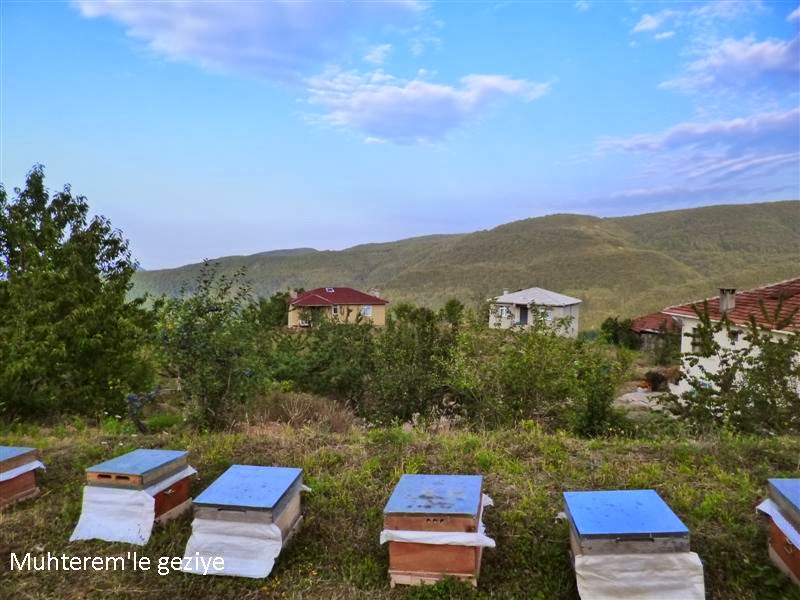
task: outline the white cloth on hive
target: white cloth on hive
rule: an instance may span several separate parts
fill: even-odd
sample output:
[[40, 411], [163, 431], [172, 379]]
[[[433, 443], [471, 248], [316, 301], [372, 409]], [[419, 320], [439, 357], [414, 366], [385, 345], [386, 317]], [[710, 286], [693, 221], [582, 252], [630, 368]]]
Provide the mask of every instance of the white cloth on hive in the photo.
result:
[[112, 542], [124, 542], [140, 545], [146, 544], [150, 537], [155, 519], [155, 503], [154, 496], [180, 480], [195, 474], [196, 470], [189, 465], [181, 471], [143, 490], [138, 490], [88, 485], [84, 487], [83, 502], [81, 515], [75, 529], [70, 537], [70, 541], [96, 539]]
[[451, 545], [496, 548], [495, 541], [485, 534], [485, 528], [482, 518], [484, 508], [494, 505], [493, 500], [487, 494], [482, 494], [479, 515], [478, 532], [434, 531], [392, 530], [383, 530], [380, 535], [380, 543], [393, 542], [419, 543], [437, 545]]
[[575, 569], [578, 590], [581, 600], [705, 600], [703, 569], [699, 556], [693, 552], [670, 553], [618, 554], [575, 555]]
[[[236, 576], [255, 578], [265, 578], [269, 575], [282, 548], [282, 536], [280, 528], [274, 524], [235, 522], [195, 518], [192, 525], [192, 534], [187, 544], [184, 555], [185, 563], [184, 571], [200, 574], [204, 574], [204, 568], [200, 565], [211, 565], [216, 557], [223, 558], [224, 566], [220, 569], [208, 568], [205, 574]], [[196, 557], [201, 557], [205, 561], [198, 561]]]

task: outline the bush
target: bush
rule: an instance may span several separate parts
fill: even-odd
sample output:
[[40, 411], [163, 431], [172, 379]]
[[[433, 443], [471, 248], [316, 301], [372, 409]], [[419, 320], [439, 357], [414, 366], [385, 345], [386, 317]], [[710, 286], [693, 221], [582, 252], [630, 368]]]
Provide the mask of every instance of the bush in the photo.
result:
[[158, 327], [165, 366], [170, 376], [177, 378], [191, 421], [200, 426], [219, 428], [229, 424], [238, 408], [254, 398], [264, 386], [266, 371], [265, 360], [258, 346], [258, 331], [249, 315], [250, 293], [242, 272], [237, 272], [233, 277], [217, 276], [215, 269], [206, 261], [200, 274], [194, 294], [163, 301], [158, 305], [159, 321]]

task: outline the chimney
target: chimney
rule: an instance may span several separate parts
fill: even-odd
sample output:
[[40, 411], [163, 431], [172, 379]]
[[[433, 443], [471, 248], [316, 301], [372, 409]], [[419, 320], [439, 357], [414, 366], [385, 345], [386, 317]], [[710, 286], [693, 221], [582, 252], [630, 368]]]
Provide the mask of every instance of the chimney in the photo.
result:
[[502, 295], [506, 295], [509, 294], [509, 289], [505, 289], [504, 287]]
[[724, 314], [729, 312], [735, 308], [735, 298], [736, 288], [720, 288], [720, 312]]
[[380, 291], [378, 288], [374, 288], [369, 291], [370, 295], [380, 298]]

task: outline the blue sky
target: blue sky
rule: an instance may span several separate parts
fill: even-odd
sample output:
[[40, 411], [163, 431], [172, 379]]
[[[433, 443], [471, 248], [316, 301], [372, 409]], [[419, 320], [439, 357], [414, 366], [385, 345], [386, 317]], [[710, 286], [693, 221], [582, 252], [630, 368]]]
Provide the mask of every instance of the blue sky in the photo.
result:
[[121, 2], [86, 0], [36, 3], [5, 0], [1, 3], [2, 87], [0, 180], [8, 188], [19, 186], [33, 163], [44, 163], [51, 190], [69, 183], [129, 238], [134, 255], [146, 269], [173, 266], [218, 256], [301, 246], [331, 249], [432, 233], [473, 231], [516, 219], [558, 212], [621, 215], [709, 204], [800, 198], [800, 9], [797, 2], [603, 2], [588, 0], [553, 2]]

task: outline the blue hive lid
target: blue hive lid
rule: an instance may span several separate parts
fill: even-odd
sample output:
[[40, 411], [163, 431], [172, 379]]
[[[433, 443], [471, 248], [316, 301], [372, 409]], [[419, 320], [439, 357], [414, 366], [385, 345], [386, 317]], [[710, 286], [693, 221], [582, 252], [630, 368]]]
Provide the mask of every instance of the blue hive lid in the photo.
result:
[[0, 462], [2, 462], [18, 456], [23, 455], [36, 450], [35, 448], [27, 447], [0, 446]]
[[233, 465], [218, 478], [194, 500], [194, 504], [207, 506], [244, 508], [256, 510], [272, 510], [288, 490], [301, 477], [302, 469], [294, 468], [265, 466]]
[[621, 537], [688, 536], [688, 530], [678, 517], [654, 490], [624, 490], [612, 491], [565, 492], [564, 496], [568, 514], [578, 534], [583, 537]]
[[800, 510], [800, 479], [769, 479], [768, 482], [773, 489], [789, 504], [793, 506], [796, 510]]
[[425, 513], [476, 516], [479, 510], [482, 488], [482, 477], [473, 475], [403, 475], [395, 488], [384, 509], [384, 513], [408, 514]]
[[88, 468], [86, 471], [92, 473], [113, 473], [129, 475], [144, 475], [151, 471], [171, 462], [178, 460], [187, 456], [187, 452], [183, 451], [152, 449], [138, 449]]

